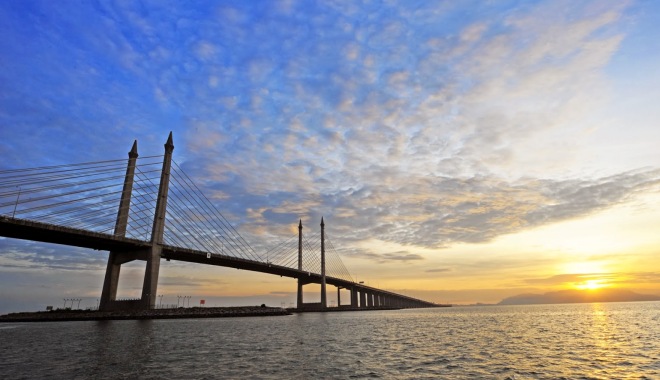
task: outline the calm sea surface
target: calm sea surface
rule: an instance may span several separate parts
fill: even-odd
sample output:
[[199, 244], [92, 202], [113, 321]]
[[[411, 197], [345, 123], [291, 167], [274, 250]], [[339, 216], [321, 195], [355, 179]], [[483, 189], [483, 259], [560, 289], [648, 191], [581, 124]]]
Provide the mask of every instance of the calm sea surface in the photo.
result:
[[448, 379], [626, 379], [660, 379], [660, 302], [484, 307], [464, 307], [373, 312], [313, 313], [282, 317], [133, 321], [26, 323], [0, 324], [0, 379], [56, 378], [61, 379], [176, 379], [183, 378], [206, 379], [315, 379], [319, 378]]

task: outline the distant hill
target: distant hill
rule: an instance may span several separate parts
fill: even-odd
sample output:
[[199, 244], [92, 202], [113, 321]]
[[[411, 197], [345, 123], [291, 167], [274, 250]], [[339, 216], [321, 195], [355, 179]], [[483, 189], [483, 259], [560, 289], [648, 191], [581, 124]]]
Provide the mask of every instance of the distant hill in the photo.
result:
[[635, 293], [629, 290], [621, 289], [609, 289], [605, 288], [591, 291], [589, 290], [565, 290], [540, 294], [522, 294], [506, 298], [499, 303], [499, 305], [547, 304], [568, 303], [612, 302], [660, 301], [660, 296], [654, 295], [648, 295]]

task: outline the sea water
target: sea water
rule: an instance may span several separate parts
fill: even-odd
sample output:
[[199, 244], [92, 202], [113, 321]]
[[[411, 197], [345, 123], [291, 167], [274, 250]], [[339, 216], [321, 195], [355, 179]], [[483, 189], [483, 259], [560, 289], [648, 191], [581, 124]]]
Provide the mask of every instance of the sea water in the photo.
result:
[[0, 324], [0, 379], [58, 378], [65, 379], [360, 379], [366, 378], [408, 379], [660, 379], [660, 302], [520, 306], [495, 306], [299, 314], [290, 316], [211, 319], [75, 322], [9, 323]]

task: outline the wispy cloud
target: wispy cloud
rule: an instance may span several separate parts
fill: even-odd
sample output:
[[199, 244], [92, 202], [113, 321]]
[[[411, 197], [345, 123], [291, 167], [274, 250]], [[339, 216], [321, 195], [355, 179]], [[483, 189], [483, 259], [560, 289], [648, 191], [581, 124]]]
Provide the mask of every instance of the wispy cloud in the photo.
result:
[[430, 269], [426, 270], [426, 272], [431, 273], [444, 273], [452, 271], [452, 269], [450, 268], [436, 268], [434, 269]]
[[407, 251], [403, 251], [384, 253], [374, 253], [368, 252], [364, 250], [357, 250], [353, 252], [353, 257], [369, 259], [378, 263], [394, 262], [397, 261], [404, 262], [424, 260], [424, 257], [418, 254], [411, 253]]
[[524, 283], [528, 285], [539, 286], [560, 286], [570, 284], [576, 284], [583, 283], [590, 280], [596, 280], [603, 281], [605, 285], [634, 286], [641, 284], [656, 284], [660, 278], [660, 273], [654, 272], [617, 272], [613, 273], [591, 273], [569, 274], [563, 274], [542, 278], [537, 278], [525, 279]]
[[566, 274], [556, 275], [545, 278], [526, 279], [525, 283], [529, 285], [539, 286], [543, 285], [548, 286], [557, 286], [570, 284], [581, 283], [590, 280], [605, 280], [609, 282], [617, 277], [616, 274], [606, 273], [608, 274], [596, 273], [590, 274]]
[[[345, 238], [359, 240], [363, 235], [401, 243], [437, 247], [456, 242], [482, 242], [523, 229], [592, 213], [618, 204], [638, 192], [650, 191], [658, 179], [657, 170], [622, 173], [610, 177], [577, 179], [539, 177], [545, 168], [551, 171], [570, 158], [570, 145], [563, 148], [537, 146], [549, 136], [553, 144], [560, 144], [555, 132], [580, 133], [573, 123], [594, 107], [604, 87], [602, 71], [623, 37], [615, 25], [624, 7], [589, 7], [564, 3], [572, 12], [551, 12], [556, 6], [525, 7], [504, 19], [480, 20], [464, 25], [456, 36], [447, 38], [446, 30], [432, 29], [424, 20], [415, 18], [425, 10], [394, 9], [377, 13], [375, 20], [356, 27], [349, 11], [333, 8], [306, 26], [318, 42], [308, 45], [308, 40], [278, 29], [286, 43], [287, 54], [270, 54], [268, 59], [250, 58], [234, 76], [258, 85], [240, 107], [228, 109], [222, 117], [225, 137], [194, 156], [206, 165], [192, 168], [206, 174], [207, 182], [229, 196], [223, 204], [241, 206], [250, 198], [250, 210], [256, 211], [246, 222], [278, 224], [295, 222], [294, 214], [337, 215], [333, 224], [349, 224], [353, 233]], [[205, 144], [207, 133], [189, 134], [187, 141], [195, 146]], [[263, 53], [275, 49], [267, 41], [253, 47]], [[327, 33], [325, 24], [347, 25]], [[284, 82], [272, 69], [284, 67]], [[211, 96], [214, 90], [199, 87], [200, 92]], [[549, 14], [542, 23], [533, 22], [542, 14]], [[338, 210], [353, 210], [345, 219]], [[240, 46], [235, 54], [245, 54]]]
[[[370, 237], [399, 243], [429, 247], [440, 247], [459, 242], [475, 243], [486, 242], [498, 236], [599, 212], [632, 199], [635, 195], [656, 190], [660, 180], [660, 170], [640, 170], [598, 179], [558, 180], [523, 179], [510, 183], [494, 177], [476, 177], [467, 179], [447, 178], [430, 178], [410, 179], [405, 183], [388, 187], [374, 187], [365, 185], [358, 189], [347, 189], [331, 196], [321, 197], [318, 201], [316, 213], [332, 216], [332, 224], [341, 226], [334, 235], [341, 234], [343, 241], [358, 241]], [[278, 202], [269, 207], [262, 207], [254, 221], [267, 220], [271, 224], [296, 222], [293, 216], [279, 220], [269, 217], [269, 212], [277, 211], [279, 215], [307, 212], [293, 202]]]
[[2, 238], [0, 241], [0, 271], [21, 272], [32, 272], [50, 269], [72, 271], [96, 271], [104, 269], [106, 264], [107, 258], [105, 254], [100, 253], [96, 254], [92, 254], [87, 250], [74, 247], [68, 247], [65, 251], [61, 246], [55, 245], [48, 245], [31, 242]]

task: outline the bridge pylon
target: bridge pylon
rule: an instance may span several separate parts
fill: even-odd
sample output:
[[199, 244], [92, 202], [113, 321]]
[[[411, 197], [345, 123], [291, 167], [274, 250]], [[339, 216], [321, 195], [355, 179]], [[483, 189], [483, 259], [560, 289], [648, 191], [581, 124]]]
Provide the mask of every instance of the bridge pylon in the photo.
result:
[[[299, 232], [298, 241], [298, 271], [302, 271], [303, 267], [302, 250], [302, 237], [303, 239], [302, 232], [303, 229], [302, 222], [300, 219], [298, 228]], [[302, 309], [303, 305], [303, 287], [304, 283], [302, 278], [297, 278], [297, 307]]]
[[325, 224], [322, 216], [320, 227], [321, 225], [321, 275], [322, 279], [321, 286], [321, 308], [326, 310], [327, 306], [326, 280], [326, 273], [325, 250], [325, 239], [324, 230]]
[[[174, 148], [171, 132], [164, 146], [165, 151], [151, 234], [150, 247], [145, 249], [134, 251], [111, 251], [109, 255], [99, 309], [104, 311], [119, 310], [143, 310], [155, 308], [160, 261], [162, 252], [163, 239], [172, 155]], [[121, 265], [134, 260], [146, 260], [146, 266], [141, 298], [136, 300], [117, 300], [116, 295], [119, 282], [119, 276]], [[129, 154], [127, 169], [114, 232], [115, 236], [125, 237], [128, 221], [136, 161], [138, 156], [136, 140]]]
[[[321, 303], [304, 303], [303, 296], [303, 286], [311, 282], [298, 277], [297, 302], [297, 309], [313, 309], [315, 310], [320, 309], [322, 310], [327, 308], [326, 276], [326, 272], [324, 232], [324, 227], [325, 225], [322, 217], [320, 226], [321, 226]], [[303, 229], [302, 222], [300, 219], [298, 230], [299, 228], [298, 255], [298, 270], [303, 271], [302, 244], [302, 231]]]

